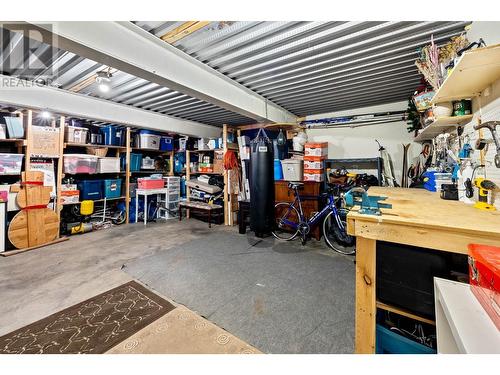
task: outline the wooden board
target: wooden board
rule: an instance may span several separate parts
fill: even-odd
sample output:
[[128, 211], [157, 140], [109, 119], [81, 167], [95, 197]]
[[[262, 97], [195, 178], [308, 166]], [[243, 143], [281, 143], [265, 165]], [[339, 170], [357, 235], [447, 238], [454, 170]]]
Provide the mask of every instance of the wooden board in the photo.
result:
[[[393, 204], [392, 209], [382, 209], [383, 216], [366, 215], [358, 214], [358, 206], [349, 212], [348, 220], [356, 223], [349, 223], [349, 229], [353, 235], [362, 231], [365, 224], [369, 229], [380, 228], [378, 236], [373, 232], [371, 238], [382, 240], [392, 238], [394, 242], [404, 242], [408, 237], [417, 236], [422, 239], [427, 234], [432, 233], [441, 234], [439, 241], [430, 244], [429, 248], [448, 250], [447, 242], [449, 237], [454, 235], [462, 240], [468, 237], [472, 239], [486, 238], [493, 242], [500, 243], [500, 211], [490, 211], [480, 210], [458, 201], [442, 200], [437, 193], [421, 189], [388, 188], [384, 187], [371, 187], [368, 192], [369, 195], [385, 196], [389, 198], [385, 202]], [[402, 227], [399, 233], [394, 230], [396, 226]]]
[[459, 61], [453, 70], [443, 83], [432, 99], [432, 104], [459, 99], [470, 98], [478, 95], [490, 85], [500, 78], [500, 44], [495, 45], [466, 52]]
[[31, 126], [31, 135], [28, 139], [28, 148], [29, 156], [34, 157], [55, 158], [59, 158], [61, 151], [61, 146], [59, 140], [59, 133], [60, 129], [56, 128], [49, 127]]
[[376, 303], [376, 280], [375, 276], [376, 270], [376, 241], [374, 240], [357, 237], [356, 242], [356, 271], [355, 278], [356, 286], [355, 321], [355, 354], [375, 353], [375, 325]]
[[432, 123], [420, 131], [418, 135], [414, 139], [415, 142], [420, 142], [433, 139], [434, 137], [451, 129], [452, 130], [458, 126], [468, 123], [473, 117], [472, 113], [471, 115], [457, 116], [451, 116], [441, 117], [437, 119]]
[[[22, 210], [16, 214], [10, 224], [8, 232], [8, 237], [11, 242], [16, 248], [21, 249], [41, 245], [56, 239], [59, 231], [59, 222], [57, 214], [53, 211], [47, 208], [46, 209], [26, 210]], [[29, 225], [36, 221], [36, 225]], [[30, 219], [31, 214], [35, 215]]]
[[5, 257], [7, 257], [15, 255], [29, 251], [37, 249], [54, 244], [65, 241], [69, 240], [69, 237], [62, 237], [53, 241], [40, 245], [27, 248], [25, 248], [17, 250], [5, 251], [7, 252], [0, 253], [0, 256]]

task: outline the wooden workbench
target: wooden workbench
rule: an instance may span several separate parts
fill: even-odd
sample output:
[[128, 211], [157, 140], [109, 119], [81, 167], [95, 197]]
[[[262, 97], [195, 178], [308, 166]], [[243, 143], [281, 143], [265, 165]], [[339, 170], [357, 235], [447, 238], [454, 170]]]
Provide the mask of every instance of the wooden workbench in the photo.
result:
[[414, 189], [371, 187], [368, 194], [389, 197], [385, 202], [392, 204], [392, 209], [382, 209], [382, 216], [365, 215], [359, 214], [356, 207], [347, 216], [349, 234], [356, 236], [356, 290], [355, 325], [355, 353], [375, 353], [375, 343], [376, 311], [377, 307], [402, 314], [422, 321], [426, 320], [403, 310], [377, 302], [376, 297], [376, 240], [384, 241], [462, 254], [468, 254], [467, 244], [478, 243], [500, 246], [500, 211], [484, 211], [457, 201], [449, 201], [440, 199], [439, 195], [422, 189]]

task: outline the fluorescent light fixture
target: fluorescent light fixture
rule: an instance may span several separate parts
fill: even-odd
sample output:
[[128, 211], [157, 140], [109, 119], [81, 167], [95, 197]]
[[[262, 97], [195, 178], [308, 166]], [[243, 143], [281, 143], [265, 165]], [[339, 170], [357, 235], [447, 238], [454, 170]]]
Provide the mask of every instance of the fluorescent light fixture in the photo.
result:
[[111, 89], [111, 78], [112, 76], [108, 68], [108, 71], [102, 71], [97, 73], [96, 82], [98, 86], [99, 91], [106, 93], [110, 91]]

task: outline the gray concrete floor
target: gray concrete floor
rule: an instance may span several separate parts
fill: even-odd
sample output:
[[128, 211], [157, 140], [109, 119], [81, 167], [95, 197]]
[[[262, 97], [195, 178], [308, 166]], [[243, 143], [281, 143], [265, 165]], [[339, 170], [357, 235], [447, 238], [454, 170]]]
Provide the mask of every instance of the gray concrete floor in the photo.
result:
[[[72, 237], [68, 241], [8, 257], [0, 257], [0, 336], [7, 333], [129, 281], [131, 277], [121, 270], [122, 265], [131, 260], [156, 253], [201, 236], [209, 230], [207, 224], [196, 220], [182, 221], [171, 220], [166, 223], [151, 223], [145, 227], [141, 224], [130, 224]], [[211, 230], [221, 230], [215, 227]]]
[[[75, 236], [64, 242], [6, 258], [0, 257], [0, 335], [3, 335], [131, 280], [130, 276], [122, 270], [122, 266], [130, 261], [164, 251], [216, 231], [237, 231], [236, 227], [213, 226], [210, 230], [206, 223], [195, 220], [185, 220], [181, 222], [172, 220], [165, 223], [151, 223], [145, 227], [141, 224], [125, 225], [87, 234]], [[325, 247], [323, 243], [312, 240], [307, 244], [310, 250], [332, 256], [332, 252]]]

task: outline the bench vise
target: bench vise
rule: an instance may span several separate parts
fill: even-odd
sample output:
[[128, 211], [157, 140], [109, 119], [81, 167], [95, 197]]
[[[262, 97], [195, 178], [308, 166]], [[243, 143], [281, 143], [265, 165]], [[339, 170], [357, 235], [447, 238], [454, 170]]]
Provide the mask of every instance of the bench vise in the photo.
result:
[[352, 207], [355, 205], [361, 206], [360, 207], [359, 213], [363, 214], [372, 215], [376, 215], [378, 216], [382, 214], [379, 208], [392, 208], [392, 205], [387, 203], [380, 203], [380, 201], [386, 200], [388, 197], [374, 196], [369, 196], [367, 191], [360, 187], [356, 187], [349, 190], [344, 196], [345, 202], [348, 207]]

